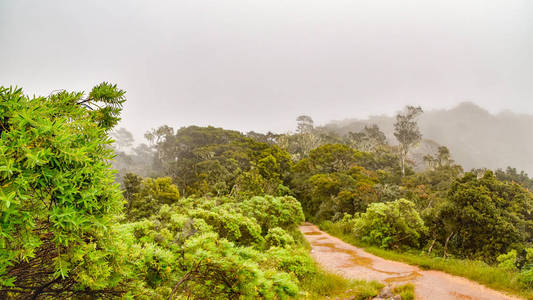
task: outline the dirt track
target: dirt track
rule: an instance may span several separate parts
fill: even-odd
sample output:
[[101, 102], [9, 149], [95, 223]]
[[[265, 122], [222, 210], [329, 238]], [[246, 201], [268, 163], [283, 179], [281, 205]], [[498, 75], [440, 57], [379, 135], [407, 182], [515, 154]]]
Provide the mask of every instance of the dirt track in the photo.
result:
[[473, 300], [488, 300], [519, 299], [488, 288], [465, 278], [451, 275], [440, 271], [422, 270], [417, 267], [403, 263], [387, 260], [368, 253], [361, 249], [346, 243], [341, 240], [321, 231], [315, 225], [307, 224], [299, 227], [312, 247], [311, 256], [327, 270], [344, 276], [348, 278], [358, 279], [375, 280], [391, 286], [410, 282], [415, 285], [415, 292], [417, 299], [432, 300], [464, 299]]

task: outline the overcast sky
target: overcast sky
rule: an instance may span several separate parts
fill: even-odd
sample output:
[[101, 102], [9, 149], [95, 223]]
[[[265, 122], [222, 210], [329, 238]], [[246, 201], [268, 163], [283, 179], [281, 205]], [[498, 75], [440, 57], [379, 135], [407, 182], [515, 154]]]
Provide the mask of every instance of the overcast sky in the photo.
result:
[[426, 108], [447, 108], [466, 100], [477, 103], [493, 112], [509, 109], [513, 111], [533, 114], [533, 0], [514, 0], [378, 1], [245, 0], [101, 1], [44, 1], [0, 0], [0, 85], [21, 85], [28, 94], [47, 94], [56, 89], [87, 90], [101, 81], [114, 82], [127, 91], [128, 101], [124, 111], [122, 124], [140, 137], [147, 129], [164, 124], [179, 127], [193, 124], [218, 126], [245, 131], [286, 131], [295, 128], [295, 117], [301, 114], [311, 115], [319, 125], [333, 119], [367, 116], [371, 114], [392, 114], [406, 104], [418, 104]]

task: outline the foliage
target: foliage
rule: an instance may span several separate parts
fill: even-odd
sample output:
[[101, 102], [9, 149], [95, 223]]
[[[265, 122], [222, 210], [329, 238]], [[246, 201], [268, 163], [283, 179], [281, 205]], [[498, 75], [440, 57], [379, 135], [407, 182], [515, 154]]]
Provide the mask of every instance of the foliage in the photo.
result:
[[508, 167], [507, 167], [505, 171], [501, 169], [497, 169], [494, 173], [494, 174], [498, 180], [510, 182], [514, 182], [518, 183], [524, 187], [528, 189], [533, 189], [533, 179], [529, 178], [528, 174], [523, 171], [518, 172], [516, 168]]
[[407, 284], [399, 286], [395, 286], [392, 291], [395, 294], [400, 295], [402, 300], [414, 300], [415, 298], [414, 289], [414, 285], [410, 283], [408, 284]]
[[[291, 185], [294, 193], [301, 202], [308, 216], [317, 217], [320, 213], [322, 218], [329, 218], [337, 212], [342, 215], [343, 211], [338, 209], [336, 202], [352, 202], [347, 204], [350, 212], [358, 207], [359, 200], [355, 198], [357, 193], [365, 190], [370, 191], [375, 180], [373, 179], [374, 175], [363, 168], [357, 167], [357, 163], [364, 154], [345, 145], [339, 144], [328, 144], [319, 147], [311, 151], [307, 157], [297, 162], [292, 169], [292, 174]], [[353, 190], [339, 195], [340, 192], [349, 188]], [[361, 179], [361, 185], [356, 186], [356, 179]], [[339, 199], [335, 200], [331, 198], [339, 196]]]
[[293, 237], [280, 227], [269, 228], [268, 233], [265, 237], [267, 248], [278, 247], [287, 248], [285, 247], [290, 247], [294, 245], [294, 241]]
[[517, 252], [516, 250], [512, 250], [506, 254], [499, 255], [497, 258], [498, 264], [498, 266], [504, 269], [511, 271], [516, 270], [517, 265], [516, 267]]
[[294, 197], [288, 196], [277, 197], [269, 196], [260, 197], [256, 196], [242, 202], [241, 206], [241, 210], [244, 215], [254, 218], [261, 227], [265, 234], [269, 228], [279, 227], [287, 229], [298, 225], [304, 221], [304, 217], [301, 205]]
[[1, 289], [0, 298], [15, 297], [70, 297], [75, 294], [89, 297], [122, 294], [127, 287], [128, 266], [120, 240], [123, 235], [116, 226], [116, 219], [122, 208], [122, 199], [109, 164], [112, 154], [108, 133], [120, 119], [119, 115], [124, 101], [124, 92], [114, 85], [103, 83], [92, 89], [86, 98], [82, 92], [61, 91], [46, 97], [26, 97], [21, 89], [0, 87], [0, 283]]
[[373, 188], [377, 181], [376, 175], [360, 167], [354, 167], [342, 173], [319, 174], [315, 175], [308, 179], [307, 186], [310, 193], [310, 200], [307, 208], [310, 214], [320, 219], [338, 219], [345, 213], [352, 214], [365, 211], [368, 205], [378, 201], [378, 191]]
[[354, 233], [363, 241], [373, 245], [377, 245], [383, 248], [397, 248], [401, 246], [418, 247], [421, 237], [427, 233], [427, 228], [417, 212], [413, 203], [405, 199], [401, 199], [387, 203], [376, 203], [370, 204], [366, 211], [354, 220]]
[[[133, 147], [133, 136], [125, 129], [113, 130], [119, 119], [125, 93], [113, 85], [102, 82], [87, 95], [62, 91], [46, 97], [27, 97], [17, 88], [0, 88], [0, 298], [126, 298], [149, 299], [193, 298], [208, 299], [318, 297], [335, 294], [341, 297], [367, 298], [376, 295], [380, 284], [349, 281], [323, 271], [311, 260], [297, 227], [307, 216], [324, 224], [352, 242], [379, 246], [368, 250], [377, 254], [468, 277], [495, 287], [529, 295], [533, 287], [533, 209], [532, 181], [527, 174], [510, 167], [493, 173], [483, 168], [464, 174], [461, 166], [456, 165], [448, 148], [434, 143], [435, 153], [423, 153], [427, 168], [415, 170], [407, 155], [422, 138], [416, 120], [422, 108], [408, 106], [405, 112], [397, 115], [393, 130], [399, 146], [388, 145], [385, 135], [377, 125], [361, 127], [342, 136], [327, 128], [316, 127], [310, 116], [298, 116], [296, 134], [246, 133], [212, 127], [189, 126], [177, 130], [165, 125], [146, 133], [147, 143]], [[406, 299], [412, 297], [412, 287], [397, 288]], [[117, 177], [110, 169], [110, 162], [120, 173]], [[122, 184], [123, 194], [114, 180]], [[390, 252], [390, 248], [406, 252]], [[475, 259], [459, 260], [452, 257]]]
[[149, 178], [144, 179], [142, 182], [139, 182], [139, 178], [134, 175], [130, 175], [125, 178], [129, 180], [125, 182], [126, 189], [124, 194], [129, 203], [127, 214], [128, 220], [137, 220], [148, 217], [158, 212], [162, 205], [166, 204], [170, 205], [178, 201], [180, 194], [176, 185], [172, 184], [172, 180], [170, 177], [156, 178], [155, 179]]
[[161, 166], [162, 172], [171, 177], [182, 189], [182, 195], [227, 195], [231, 193], [245, 197], [265, 193], [274, 194], [279, 184], [286, 182], [288, 174], [292, 161], [289, 154], [276, 145], [260, 142], [235, 131], [225, 130], [220, 128], [192, 126], [181, 128], [174, 134], [174, 130], [166, 125], [146, 134], [154, 146], [158, 162]]
[[533, 289], [533, 248], [526, 248], [519, 253], [516, 249], [514, 249], [505, 254], [503, 254], [497, 257], [498, 265], [499, 267], [508, 271], [519, 271], [520, 277], [520, 282], [523, 284], [525, 288]]
[[365, 126], [363, 130], [359, 132], [350, 132], [347, 134], [347, 138], [349, 145], [356, 149], [360, 151], [367, 152], [371, 152], [378, 147], [383, 146], [387, 144], [386, 135], [381, 131], [377, 125], [373, 124], [372, 126]]
[[129, 208], [131, 207], [134, 196], [140, 192], [141, 186], [143, 179], [142, 177], [136, 174], [132, 173], [128, 173], [124, 175], [123, 190], [123, 195], [127, 203], [126, 207]]
[[533, 195], [528, 191], [516, 183], [503, 182], [496, 179], [492, 172], [487, 172], [480, 180], [473, 173], [468, 173], [462, 178], [456, 180], [450, 189], [447, 202], [438, 210], [439, 216], [447, 230], [447, 232], [454, 235], [450, 242], [455, 252], [466, 257], [479, 258], [489, 261], [494, 261], [497, 256], [507, 252], [512, 245], [524, 245], [533, 241]]
[[[294, 245], [294, 240], [285, 230], [303, 221], [297, 217], [303, 215], [298, 202], [291, 197], [273, 198], [256, 197], [247, 201], [238, 202], [230, 198], [210, 199], [203, 198], [193, 199], [183, 199], [171, 206], [163, 205], [158, 213], [148, 219], [132, 224], [132, 231], [139, 244], [143, 260], [136, 264], [137, 271], [147, 285], [142, 293], [146, 298], [159, 299], [170, 297], [173, 289], [177, 293], [196, 298], [232, 299], [241, 297], [246, 298], [284, 298], [298, 294], [299, 277], [312, 271], [307, 254], [289, 246]], [[276, 219], [277, 214], [282, 213], [275, 223], [282, 227], [273, 227], [263, 232], [260, 225], [252, 215], [258, 216], [256, 209], [261, 201], [268, 203], [261, 212], [264, 220]], [[270, 250], [265, 251], [265, 239]]]

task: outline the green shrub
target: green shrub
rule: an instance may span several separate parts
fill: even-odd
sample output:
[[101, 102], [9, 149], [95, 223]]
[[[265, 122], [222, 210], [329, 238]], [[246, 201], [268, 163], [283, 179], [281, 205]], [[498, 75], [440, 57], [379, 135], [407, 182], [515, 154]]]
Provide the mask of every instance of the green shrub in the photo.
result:
[[503, 254], [497, 257], [497, 261], [499, 262], [498, 266], [504, 269], [511, 271], [516, 270], [516, 266], [517, 252], [516, 250], [512, 250], [506, 254]]
[[401, 246], [418, 247], [420, 238], [427, 233], [427, 229], [415, 208], [415, 204], [405, 199], [401, 199], [387, 203], [376, 203], [370, 204], [365, 213], [361, 214], [362, 215], [354, 220], [354, 233], [364, 242], [384, 248], [396, 248]]
[[280, 227], [276, 227], [268, 230], [268, 234], [265, 237], [267, 248], [276, 247], [280, 247], [284, 248], [293, 246], [294, 244], [294, 240], [292, 236]]
[[[135, 297], [150, 299], [167, 299], [174, 288], [178, 295], [187, 295], [194, 298], [209, 299], [260, 298], [269, 299], [282, 299], [295, 296], [299, 293], [298, 277], [308, 273], [311, 259], [303, 248], [289, 249], [290, 245], [295, 246], [294, 240], [288, 232], [278, 227], [270, 228], [264, 237], [260, 226], [253, 217], [245, 216], [241, 213], [250, 208], [245, 203], [228, 198], [195, 199], [189, 198], [180, 200], [172, 206], [163, 205], [158, 213], [149, 218], [132, 224], [131, 231], [138, 242], [138, 254], [141, 258], [137, 260], [135, 272], [140, 276], [144, 284], [137, 289]], [[271, 248], [264, 252], [265, 239]], [[278, 210], [269, 210], [276, 214]], [[272, 198], [273, 204], [278, 202]]]
[[265, 234], [269, 228], [280, 227], [284, 229], [298, 225], [305, 220], [300, 202], [293, 197], [289, 196], [275, 197], [267, 195], [263, 197], [257, 196], [244, 200], [241, 205], [242, 213], [247, 216], [255, 218], [262, 229]]
[[101, 291], [101, 296], [121, 294], [120, 290], [128, 288], [126, 280], [131, 273], [126, 256], [128, 242], [116, 222], [123, 206], [123, 200], [109, 163], [113, 156], [108, 133], [118, 121], [125, 92], [110, 84], [104, 83], [97, 86], [84, 98], [84, 93], [62, 91], [46, 97], [27, 97], [18, 89], [0, 87], [0, 298], [36, 298], [46, 297], [63, 298], [75, 296], [91, 297], [96, 289]]

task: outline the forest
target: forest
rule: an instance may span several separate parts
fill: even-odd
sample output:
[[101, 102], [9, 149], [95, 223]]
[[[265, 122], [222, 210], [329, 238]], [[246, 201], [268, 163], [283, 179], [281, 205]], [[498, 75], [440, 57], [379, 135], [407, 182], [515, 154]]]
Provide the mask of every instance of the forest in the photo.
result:
[[[445, 144], [433, 141], [434, 147], [422, 148], [425, 140], [417, 122], [425, 113], [420, 106], [407, 106], [394, 117], [391, 139], [377, 124], [367, 124], [357, 130], [342, 132], [333, 126], [315, 126], [312, 116], [297, 116], [295, 132], [286, 133], [241, 132], [214, 127], [189, 126], [176, 128], [166, 125], [146, 130], [145, 143], [136, 142], [128, 129], [118, 127], [127, 93], [115, 85], [103, 82], [87, 93], [61, 91], [45, 96], [28, 96], [18, 87], [0, 87], [0, 299], [317, 299], [328, 296], [339, 296], [354, 299], [372, 299], [382, 287], [379, 283], [347, 280], [325, 271], [311, 259], [308, 245], [298, 227], [304, 222], [313, 222], [329, 233], [381, 255], [463, 276], [495, 288], [524, 297], [533, 297], [533, 179], [514, 165], [503, 169], [477, 168], [466, 170], [454, 160], [454, 155]], [[457, 271], [451, 267], [458, 265], [470, 266]]]

